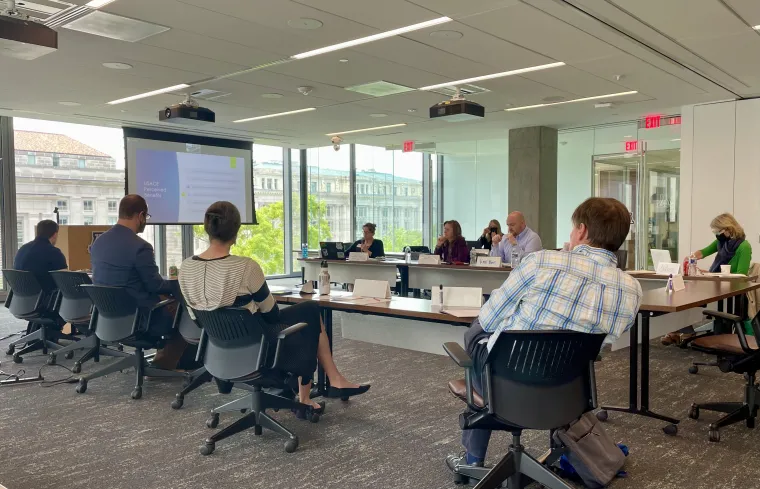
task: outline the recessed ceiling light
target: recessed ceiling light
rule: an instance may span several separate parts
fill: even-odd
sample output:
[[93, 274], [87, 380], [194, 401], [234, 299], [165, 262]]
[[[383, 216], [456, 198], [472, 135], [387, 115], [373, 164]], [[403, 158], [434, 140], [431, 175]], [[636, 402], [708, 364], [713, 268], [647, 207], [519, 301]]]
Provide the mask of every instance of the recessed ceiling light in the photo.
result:
[[411, 108], [407, 110], [409, 111], [407, 112], [413, 113], [417, 111], [417, 109], [415, 108]]
[[398, 127], [402, 127], [408, 125], [405, 123], [401, 123], [399, 124], [395, 124], [391, 125], [374, 127], [368, 128], [351, 130], [326, 134], [326, 136], [332, 136], [349, 134], [362, 132], [379, 130], [384, 129]]
[[623, 92], [596, 96], [573, 99], [565, 101], [552, 103], [539, 104], [505, 109], [507, 111], [517, 111], [530, 109], [551, 106], [593, 100], [609, 98], [637, 94], [637, 91], [629, 91]]
[[77, 102], [69, 101], [62, 101], [57, 103], [64, 106], [69, 106], [73, 107], [76, 106], [80, 106], [81, 104]]
[[118, 62], [106, 62], [101, 64], [103, 66], [110, 69], [123, 70], [127, 70], [132, 68], [134, 67], [130, 64]]
[[271, 99], [279, 99], [283, 97], [283, 95], [278, 93], [265, 93], [261, 95], [262, 98]]
[[151, 97], [151, 96], [161, 94], [187, 88], [191, 85], [183, 83], [176, 85], [132, 96], [108, 102], [109, 105], [114, 105], [144, 98]]
[[316, 19], [308, 18], [300, 18], [287, 21], [288, 26], [295, 29], [308, 30], [312, 30], [317, 29], [323, 26], [322, 22]]
[[249, 122], [252, 121], [277, 117], [294, 114], [306, 112], [315, 111], [317, 108], [306, 108], [297, 110], [284, 112], [249, 118], [232, 121], [235, 123]]
[[565, 62], [556, 62], [547, 64], [524, 68], [503, 72], [460, 80], [443, 83], [419, 88], [419, 90], [426, 91], [444, 87], [447, 87], [485, 80], [504, 77], [541, 70], [564, 66]]
[[760, 25], [757, 25], [752, 27], [754, 28], [752, 29], [760, 31]]
[[102, 7], [116, 0], [91, 0], [91, 1], [84, 5], [86, 6], [95, 9]]
[[355, 46], [395, 36], [452, 21], [450, 17], [441, 17], [432, 20], [388, 31], [357, 39], [325, 47], [291, 56], [292, 59], [302, 59]]
[[349, 59], [343, 58], [338, 60], [340, 61], [338, 62], [343, 63], [348, 63], [349, 61]]
[[387, 114], [383, 113], [373, 113], [369, 115], [369, 116], [373, 118], [380, 118], [387, 117]]
[[438, 31], [434, 31], [430, 33], [431, 37], [448, 40], [458, 40], [463, 37], [463, 33], [458, 31], [448, 30], [442, 30]]
[[624, 139], [629, 139], [634, 137], [631, 135], [626, 135], [625, 134]]

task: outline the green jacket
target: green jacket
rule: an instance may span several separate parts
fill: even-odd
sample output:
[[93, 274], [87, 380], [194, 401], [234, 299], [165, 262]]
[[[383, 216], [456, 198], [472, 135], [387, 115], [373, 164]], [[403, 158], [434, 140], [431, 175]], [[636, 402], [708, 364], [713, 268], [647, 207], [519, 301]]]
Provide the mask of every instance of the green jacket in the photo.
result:
[[[751, 246], [748, 240], [745, 239], [739, 246], [735, 254], [729, 263], [731, 267], [731, 273], [748, 274], [751, 262], [752, 252]], [[716, 239], [707, 247], [701, 251], [703, 258], [705, 258], [718, 252], [718, 242]]]

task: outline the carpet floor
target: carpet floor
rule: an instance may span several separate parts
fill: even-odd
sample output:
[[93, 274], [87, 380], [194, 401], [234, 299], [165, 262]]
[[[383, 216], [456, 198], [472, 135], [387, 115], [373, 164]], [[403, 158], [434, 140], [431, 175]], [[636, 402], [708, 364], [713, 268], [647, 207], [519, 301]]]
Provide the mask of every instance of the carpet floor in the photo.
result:
[[[141, 401], [130, 400], [134, 377], [130, 371], [91, 381], [86, 394], [76, 394], [72, 383], [44, 388], [38, 384], [0, 387], [0, 484], [12, 489], [93, 488], [130, 489], [145, 487], [186, 489], [257, 488], [286, 489], [393, 488], [438, 489], [455, 487], [443, 461], [447, 454], [460, 452], [457, 418], [463, 405], [448, 393], [445, 382], [462, 374], [446, 357], [340, 339], [340, 314], [335, 314], [335, 358], [339, 367], [351, 381], [372, 383], [370, 392], [349, 402], [328, 399], [327, 412], [317, 425], [295, 419], [290, 413], [279, 412], [272, 415], [298, 434], [301, 443], [296, 454], [284, 453], [282, 438], [266, 431], [258, 438], [250, 430], [219, 443], [213, 456], [201, 456], [198, 449], [211, 431], [204, 426], [209, 410], [230, 400], [210, 383], [188, 396], [181, 411], [169, 408], [180, 386], [179, 382], [147, 381]], [[685, 417], [692, 402], [741, 400], [743, 377], [719, 372], [717, 368], [703, 368], [698, 376], [686, 373], [691, 361], [707, 358], [698, 353], [652, 344], [652, 409], [683, 418], [677, 437], [663, 435], [661, 422], [612, 412], [605, 426], [614, 439], [631, 447], [626, 466], [628, 478], [616, 480], [611, 487], [619, 489], [703, 489], [760, 487], [760, 465], [756, 463], [760, 433], [741, 424], [722, 430], [722, 443], [708, 443], [707, 424], [719, 415], [705, 412], [698, 422]], [[607, 353], [596, 369], [600, 403], [626, 404], [628, 350]], [[46, 366], [42, 354], [28, 355], [20, 366], [0, 354], [3, 372], [15, 373], [20, 367], [33, 376], [40, 368], [48, 381], [68, 376], [64, 369]], [[527, 432], [523, 443], [533, 455], [543, 452], [549, 443], [544, 432]], [[0, 307], [0, 337], [25, 327]], [[489, 462], [494, 464], [507, 447], [507, 437], [499, 433], [492, 438]], [[237, 418], [235, 414], [222, 415], [220, 427]], [[90, 361], [84, 367], [85, 372], [98, 368]], [[69, 368], [74, 360], [59, 360]], [[10, 340], [0, 342], [2, 352]]]

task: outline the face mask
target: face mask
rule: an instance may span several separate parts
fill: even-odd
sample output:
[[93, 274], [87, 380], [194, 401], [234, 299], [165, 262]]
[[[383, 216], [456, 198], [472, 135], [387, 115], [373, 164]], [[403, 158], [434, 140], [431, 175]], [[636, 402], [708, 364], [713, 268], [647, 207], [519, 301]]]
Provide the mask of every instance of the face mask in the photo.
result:
[[728, 237], [723, 234], [718, 234], [717, 236], [716, 234], [716, 239], [722, 244], [728, 241], [729, 239], [729, 237]]

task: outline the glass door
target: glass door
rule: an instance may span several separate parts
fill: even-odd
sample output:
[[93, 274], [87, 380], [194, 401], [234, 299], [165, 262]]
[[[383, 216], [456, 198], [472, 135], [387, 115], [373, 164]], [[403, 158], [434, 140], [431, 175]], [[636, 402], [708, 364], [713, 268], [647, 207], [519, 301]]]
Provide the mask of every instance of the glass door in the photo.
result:
[[642, 186], [641, 177], [642, 156], [637, 153], [623, 154], [597, 155], [593, 156], [593, 195], [597, 197], [605, 197], [614, 198], [622, 202], [630, 210], [632, 219], [630, 232], [621, 249], [627, 251], [627, 269], [631, 270], [639, 268], [642, 262], [639, 249], [642, 245], [637, 240], [638, 236], [642, 234], [639, 223], [642, 213], [639, 208], [640, 204], [639, 190]]
[[646, 207], [645, 214], [647, 218], [647, 234], [648, 238], [644, 252], [648, 269], [653, 269], [650, 249], [657, 249], [668, 250], [673, 261], [678, 262], [679, 214], [678, 210], [680, 186], [680, 151], [677, 149], [647, 150], [643, 156], [648, 192], [643, 200]]

